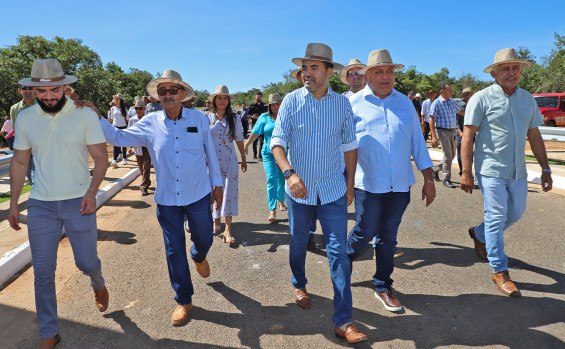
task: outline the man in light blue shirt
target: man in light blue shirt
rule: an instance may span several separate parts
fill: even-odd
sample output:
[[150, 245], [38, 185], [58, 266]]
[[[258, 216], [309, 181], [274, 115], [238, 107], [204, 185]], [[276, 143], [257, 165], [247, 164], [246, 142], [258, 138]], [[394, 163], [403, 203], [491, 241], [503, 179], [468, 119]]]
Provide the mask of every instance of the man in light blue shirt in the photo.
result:
[[[271, 140], [271, 149], [276, 161], [286, 180], [286, 191], [291, 239], [289, 257], [296, 303], [303, 308], [309, 308], [311, 304], [309, 296], [306, 290], [305, 263], [309, 229], [315, 211], [321, 222], [334, 290], [334, 330], [337, 336], [344, 338], [350, 343], [365, 341], [367, 336], [357, 331], [351, 322], [352, 312], [352, 298], [350, 286], [350, 275], [349, 260], [345, 250], [347, 234], [347, 207], [354, 199], [353, 189], [357, 152], [357, 141], [355, 137], [354, 120], [348, 99], [329, 89], [328, 82], [334, 68], [338, 70], [344, 67], [332, 60], [333, 54], [331, 48], [323, 44], [312, 43], [307, 46], [305, 57], [292, 59], [294, 63], [301, 66], [305, 86], [290, 93], [285, 97], [280, 108]], [[346, 181], [343, 174], [342, 155], [344, 158], [348, 176]], [[288, 159], [285, 150], [288, 146]]]
[[467, 103], [462, 143], [462, 169], [461, 189], [469, 193], [473, 190], [472, 160], [474, 155], [476, 177], [483, 195], [484, 209], [484, 222], [469, 229], [469, 235], [473, 239], [475, 251], [480, 258], [488, 261], [493, 271], [492, 278], [500, 291], [505, 294], [514, 297], [520, 296], [520, 292], [510, 278], [508, 270], [508, 259], [504, 252], [504, 231], [519, 220], [525, 211], [528, 188], [525, 158], [525, 145], [527, 136], [532, 150], [542, 169], [541, 179], [543, 191], [548, 192], [552, 187], [552, 180], [544, 143], [538, 128], [543, 122], [538, 106], [530, 93], [517, 87], [524, 69], [532, 65], [529, 61], [520, 59], [513, 48], [499, 50], [495, 56], [494, 63], [485, 69], [495, 80], [495, 84], [476, 93]]
[[[109, 144], [126, 147], [143, 146], [147, 148], [155, 168], [156, 180], [156, 190], [154, 199], [157, 204], [157, 218], [163, 230], [168, 268], [171, 284], [176, 293], [175, 299], [178, 304], [171, 318], [173, 325], [183, 325], [187, 320], [189, 311], [192, 306], [192, 297], [194, 293], [187, 260], [185, 235], [183, 227], [184, 218], [187, 217], [193, 244], [190, 251], [197, 270], [202, 277], [209, 277], [210, 271], [206, 256], [212, 243], [212, 219], [210, 207], [211, 200], [220, 206], [222, 202], [222, 179], [219, 165], [210, 131], [208, 119], [199, 111], [182, 107], [181, 102], [188, 95], [194, 95], [193, 89], [183, 81], [179, 73], [166, 69], [162, 77], [150, 81], [147, 86], [147, 91], [152, 98], [158, 96], [164, 110], [148, 114], [130, 128], [121, 130], [112, 127], [105, 119], [101, 119], [102, 129]], [[212, 194], [211, 187], [215, 187]]]
[[392, 290], [392, 282], [391, 276], [394, 266], [394, 257], [398, 228], [405, 210], [410, 200], [410, 188], [415, 182], [411, 160], [413, 156], [416, 165], [424, 177], [424, 185], [422, 189], [422, 199], [426, 199], [426, 207], [435, 199], [435, 186], [431, 169], [433, 165], [424, 140], [421, 135], [421, 129], [418, 116], [411, 100], [393, 88], [395, 81], [395, 70], [403, 68], [403, 65], [393, 63], [388, 50], [375, 50], [369, 56], [367, 68], [361, 71], [367, 78], [367, 86], [350, 99], [356, 123], [356, 137], [359, 143], [357, 167], [355, 177], [355, 194], [356, 224], [349, 233], [347, 251], [352, 262], [367, 248], [370, 241], [375, 237], [376, 272], [373, 277], [375, 295], [388, 311], [400, 311], [402, 307]]

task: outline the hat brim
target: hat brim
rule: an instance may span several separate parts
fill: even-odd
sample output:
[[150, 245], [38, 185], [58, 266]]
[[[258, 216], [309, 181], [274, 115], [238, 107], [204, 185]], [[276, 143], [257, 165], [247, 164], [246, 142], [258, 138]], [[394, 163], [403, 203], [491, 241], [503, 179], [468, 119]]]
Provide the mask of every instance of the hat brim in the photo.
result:
[[394, 70], [399, 70], [405, 67], [403, 66], [405, 65], [393, 63], [382, 63], [380, 64], [375, 64], [366, 66], [368, 67], [362, 68], [359, 72], [362, 74], [364, 74], [369, 70], [373, 68], [380, 67], [389, 66], [393, 66], [394, 68]]
[[230, 99], [230, 101], [232, 101], [236, 98], [235, 95], [231, 94], [219, 93], [215, 93], [217, 94], [212, 94], [208, 97], [212, 102], [213, 98], [219, 95], [224, 95], [229, 97]]
[[345, 84], [348, 84], [347, 79], [347, 74], [350, 69], [356, 68], [358, 67], [363, 69], [363, 68], [367, 66], [364, 64], [354, 64], [346, 66], [340, 71], [339, 77], [341, 81]]
[[489, 73], [497, 66], [502, 64], [513, 63], [520, 63], [523, 69], [525, 69], [531, 66], [533, 64], [529, 61], [525, 60], [511, 60], [507, 61], [504, 61], [495, 63], [490, 65], [486, 68], [484, 70], [485, 73]]
[[157, 89], [159, 84], [168, 82], [177, 84], [183, 86], [187, 94], [183, 101], [187, 100], [195, 95], [193, 88], [188, 84], [184, 81], [172, 78], [157, 78], [152, 80], [147, 84], [146, 89], [149, 95], [154, 98], [158, 99]]
[[31, 77], [23, 79], [18, 81], [19, 84], [23, 86], [56, 86], [67, 85], [75, 82], [79, 79], [78, 78], [74, 76], [67, 75], [66, 74], [65, 79], [59, 81], [53, 82], [37, 82], [30, 80], [32, 79]]
[[300, 71], [301, 73], [302, 69], [303, 68], [299, 68], [297, 69], [296, 69], [290, 73], [290, 75], [293, 79], [298, 80], [297, 76]]
[[345, 67], [341, 64], [336, 62], [333, 62], [328, 60], [312, 58], [293, 58], [292, 61], [295, 64], [300, 67], [302, 66], [302, 62], [305, 60], [309, 60], [320, 61], [330, 63], [333, 65], [333, 70], [341, 70]]

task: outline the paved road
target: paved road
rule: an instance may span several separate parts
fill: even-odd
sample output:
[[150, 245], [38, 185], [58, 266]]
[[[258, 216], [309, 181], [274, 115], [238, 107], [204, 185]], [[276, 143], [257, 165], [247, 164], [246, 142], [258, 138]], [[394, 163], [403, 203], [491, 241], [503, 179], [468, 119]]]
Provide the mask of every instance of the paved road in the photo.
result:
[[[212, 269], [211, 277], [205, 280], [193, 272], [196, 293], [188, 324], [178, 328], [170, 326], [170, 316], [175, 304], [168, 278], [161, 232], [155, 217], [155, 206], [151, 196], [141, 198], [137, 186], [139, 178], [98, 211], [99, 229], [99, 251], [111, 297], [109, 309], [103, 314], [96, 312], [88, 280], [74, 267], [70, 246], [65, 239], [60, 244], [57, 278], [57, 285], [62, 341], [60, 348], [243, 348], [323, 348], [346, 347], [347, 343], [334, 337], [332, 325], [332, 292], [327, 260], [323, 254], [309, 253], [307, 259], [308, 290], [313, 296], [313, 309], [303, 310], [294, 304], [288, 259], [288, 220], [285, 212], [277, 225], [266, 224], [267, 210], [263, 168], [260, 163], [250, 163], [248, 172], [240, 177], [240, 216], [233, 220], [234, 235], [239, 243], [232, 249], [216, 236], [208, 258]], [[507, 232], [507, 252], [510, 257], [511, 274], [524, 296], [516, 300], [503, 296], [491, 282], [489, 266], [475, 256], [466, 229], [481, 220], [482, 206], [480, 192], [470, 196], [459, 190], [438, 186], [438, 199], [426, 209], [418, 197], [422, 182], [419, 177], [400, 230], [399, 245], [405, 254], [397, 260], [394, 276], [396, 293], [406, 309], [402, 314], [388, 313], [374, 297], [370, 281], [375, 268], [370, 251], [355, 266], [352, 282], [354, 305], [353, 315], [356, 326], [369, 335], [369, 341], [356, 347], [423, 348], [451, 347], [522, 348], [563, 348], [565, 344], [565, 246], [562, 235], [565, 224], [565, 196], [555, 193], [542, 193], [536, 185], [531, 187], [525, 218]], [[39, 340], [33, 300], [33, 277], [31, 268], [0, 293], [0, 335], [4, 347], [28, 348], [36, 346]], [[350, 214], [349, 226], [353, 224], [354, 215]]]

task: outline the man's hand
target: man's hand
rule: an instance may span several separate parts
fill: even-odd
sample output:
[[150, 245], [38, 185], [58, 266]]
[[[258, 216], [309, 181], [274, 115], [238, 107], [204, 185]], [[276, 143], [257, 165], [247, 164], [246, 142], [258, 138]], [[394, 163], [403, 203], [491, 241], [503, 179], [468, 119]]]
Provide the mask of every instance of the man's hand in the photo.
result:
[[307, 188], [306, 188], [304, 183], [300, 177], [295, 173], [294, 173], [287, 179], [287, 183], [290, 190], [293, 196], [300, 199], [305, 199], [308, 194]]
[[347, 206], [350, 206], [353, 202], [355, 198], [354, 189], [348, 187], [346, 191]]
[[431, 141], [432, 147], [435, 147], [433, 148], [437, 147], [439, 142], [438, 141], [437, 137], [433, 135], [432, 134], [432, 139]]
[[217, 209], [221, 208], [223, 200], [223, 188], [221, 187], [216, 186], [213, 191], [212, 196], [212, 204], [215, 209]]
[[542, 172], [541, 179], [541, 183], [543, 191], [546, 192], [550, 191], [552, 188], [552, 180], [551, 173], [546, 172]]
[[11, 227], [16, 231], [22, 229], [19, 225], [19, 217], [20, 215], [19, 210], [17, 206], [18, 205], [14, 206], [11, 205], [10, 207], [8, 220]]
[[472, 194], [472, 193], [474, 186], [474, 180], [473, 175], [465, 172], [463, 172], [461, 179], [461, 189], [470, 194]]
[[422, 200], [426, 199], [426, 207], [430, 205], [434, 200], [436, 196], [436, 191], [435, 184], [433, 181], [425, 180], [422, 190]]
[[94, 213], [96, 209], [96, 195], [90, 192], [87, 192], [83, 197], [81, 201], [80, 207], [80, 211], [82, 215], [88, 215]]
[[102, 117], [98, 109], [99, 108], [96, 108], [92, 102], [88, 101], [86, 101], [78, 100], [74, 102], [76, 107], [79, 109], [86, 107], [84, 106], [89, 107], [98, 115], [99, 119], [99, 121]]

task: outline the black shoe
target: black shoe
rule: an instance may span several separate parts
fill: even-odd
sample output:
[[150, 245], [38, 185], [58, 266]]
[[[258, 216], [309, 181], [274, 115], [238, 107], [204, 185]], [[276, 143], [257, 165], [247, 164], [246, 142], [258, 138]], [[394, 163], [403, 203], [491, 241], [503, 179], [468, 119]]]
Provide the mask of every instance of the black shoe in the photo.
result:
[[476, 184], [474, 184], [474, 189], [480, 189], [480, 187]]
[[144, 187], [141, 191], [141, 195], [143, 196], [147, 196], [148, 194], [148, 190], [145, 188]]
[[433, 170], [432, 168], [433, 176], [434, 180], [439, 182], [440, 180], [438, 172]]
[[443, 185], [449, 188], [455, 188], [455, 184], [454, 186], [453, 183], [449, 180], [444, 180], [443, 183]]
[[320, 249], [317, 245], [313, 237], [308, 239], [307, 250], [312, 251], [319, 251]]

